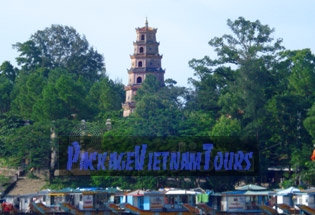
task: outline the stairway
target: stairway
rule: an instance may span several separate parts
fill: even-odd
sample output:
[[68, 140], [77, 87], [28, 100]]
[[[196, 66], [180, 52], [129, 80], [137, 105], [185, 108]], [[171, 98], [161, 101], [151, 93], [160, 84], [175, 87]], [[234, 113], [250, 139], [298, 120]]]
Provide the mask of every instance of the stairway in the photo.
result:
[[15, 185], [10, 192], [6, 194], [8, 195], [21, 195], [33, 193], [37, 193], [38, 192], [43, 188], [47, 181], [45, 176], [42, 172], [42, 174], [36, 173], [35, 176], [38, 176], [35, 178], [30, 178], [26, 176], [22, 177], [19, 177]]
[[46, 181], [42, 179], [33, 179], [25, 177], [21, 178], [19, 178], [12, 190], [7, 194], [10, 195], [22, 195], [26, 194], [35, 193], [39, 192], [46, 183]]

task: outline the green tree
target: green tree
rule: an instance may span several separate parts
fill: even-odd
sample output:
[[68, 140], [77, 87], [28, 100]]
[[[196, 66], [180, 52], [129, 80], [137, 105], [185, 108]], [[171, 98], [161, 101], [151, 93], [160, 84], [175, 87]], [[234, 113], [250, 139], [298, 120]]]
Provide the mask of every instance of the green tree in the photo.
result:
[[198, 110], [191, 110], [189, 107], [189, 110], [184, 109], [183, 114], [182, 122], [181, 120], [179, 123], [180, 129], [179, 134], [182, 136], [186, 136], [190, 137], [197, 136], [205, 137], [209, 136], [209, 132], [212, 127], [214, 126], [215, 122], [214, 114], [211, 112], [202, 111], [197, 109]]
[[79, 118], [89, 119], [90, 115], [89, 114], [90, 107], [83, 97], [88, 93], [85, 90], [85, 88], [79, 80], [74, 79], [72, 74], [67, 73], [67, 71], [61, 70], [56, 73], [62, 73], [59, 77], [51, 78], [49, 77], [47, 85], [42, 90], [40, 99], [37, 100], [33, 107], [33, 118], [41, 120], [54, 120], [62, 118], [71, 118], [71, 116], [75, 115]]
[[209, 134], [211, 135], [209, 136], [227, 137], [240, 136], [241, 134], [241, 127], [240, 123], [237, 119], [233, 119], [229, 116], [221, 116], [217, 121], [217, 122], [212, 128]]
[[1, 124], [7, 124], [1, 130], [1, 134], [3, 145], [3, 150], [5, 154], [5, 157], [9, 160], [9, 164], [13, 166], [19, 166], [22, 164], [26, 164], [30, 167], [45, 168], [45, 169], [49, 167], [50, 147], [50, 127], [49, 123], [45, 122], [32, 123], [16, 118], [8, 117], [3, 120]]
[[[207, 55], [202, 59], [193, 59], [188, 63], [195, 71], [195, 75], [199, 78], [192, 82], [196, 89], [195, 94], [192, 98], [200, 98], [198, 103], [191, 102], [193, 107], [202, 104], [202, 109], [212, 114], [212, 118], [219, 118], [222, 116], [229, 116], [233, 120], [237, 120], [240, 127], [230, 128], [229, 125], [224, 125], [224, 121], [229, 119], [220, 119], [215, 125], [208, 128], [208, 133], [222, 133], [220, 126], [224, 128], [229, 127], [226, 131], [228, 135], [230, 129], [237, 129], [242, 136], [248, 136], [255, 137], [261, 148], [265, 140], [265, 127], [269, 126], [268, 122], [263, 120], [265, 113], [264, 107], [267, 101], [275, 95], [279, 90], [276, 85], [278, 76], [276, 68], [278, 66], [279, 52], [284, 49], [281, 45], [283, 39], [273, 39], [274, 30], [267, 25], [261, 24], [259, 20], [253, 22], [240, 17], [233, 21], [228, 19], [227, 24], [232, 33], [224, 35], [220, 37], [215, 37], [209, 41], [209, 45], [214, 48], [217, 58], [211, 58]], [[263, 163], [264, 158], [259, 162]]]
[[104, 57], [91, 47], [89, 47], [89, 44], [85, 36], [81, 36], [73, 27], [58, 25], [52, 25], [51, 27], [40, 30], [33, 34], [29, 40], [23, 43], [17, 43], [13, 46], [20, 54], [20, 56], [16, 58], [18, 64], [22, 66], [22, 71], [27, 74], [37, 68], [42, 67], [51, 70], [51, 69], [60, 68], [66, 69], [71, 73], [75, 74], [76, 78], [82, 76], [88, 80], [93, 81], [98, 80], [105, 72]]
[[307, 113], [307, 117], [303, 122], [303, 124], [306, 129], [311, 136], [313, 140], [313, 144], [315, 144], [315, 102], [314, 102], [310, 109], [309, 109]]
[[[287, 95], [278, 95], [270, 99], [266, 105], [266, 116], [265, 120], [271, 124], [265, 129], [269, 131], [266, 137], [267, 141], [262, 146], [262, 148], [271, 148], [268, 150], [264, 150], [264, 155], [268, 157], [269, 162], [271, 166], [285, 165], [289, 165], [292, 154], [295, 149], [301, 150], [303, 144], [307, 139], [307, 135], [304, 128], [302, 126], [302, 121], [299, 126], [299, 122], [301, 115], [299, 115], [299, 110], [301, 110], [305, 107], [305, 103], [301, 102], [301, 98], [299, 96]], [[278, 147], [270, 147], [275, 145]]]
[[125, 97], [125, 93], [123, 84], [117, 81], [115, 82], [111, 80], [107, 77], [103, 77], [99, 81], [94, 83], [90, 89], [86, 97], [88, 104], [90, 104], [95, 116], [99, 118], [106, 119], [110, 118], [111, 119], [119, 117], [122, 115], [121, 110], [121, 105], [124, 101]]
[[[258, 135], [259, 127], [259, 113], [265, 102], [271, 96], [267, 89], [269, 89], [272, 68], [277, 58], [277, 54], [282, 48], [281, 44], [282, 40], [278, 39], [274, 41], [271, 34], [275, 31], [267, 25], [262, 25], [258, 20], [254, 22], [246, 20], [241, 17], [234, 21], [228, 20], [227, 24], [234, 35], [226, 34], [221, 37], [215, 37], [209, 41], [209, 45], [213, 46], [218, 58], [213, 60], [206, 56], [201, 60], [192, 59], [189, 64], [199, 73], [203, 74], [212, 75], [215, 81], [213, 85], [215, 90], [219, 91], [220, 100], [220, 104], [226, 104], [231, 105], [230, 102], [224, 102], [224, 98], [237, 103], [232, 105], [233, 109], [230, 109], [234, 112], [226, 113], [234, 116], [235, 112], [240, 113], [238, 117], [242, 118], [242, 128], [247, 130], [247, 134]], [[229, 96], [222, 97], [220, 96], [228, 93]], [[222, 108], [222, 109], [229, 110], [229, 108]], [[217, 81], [215, 77], [220, 77]], [[214, 90], [209, 91], [211, 94]], [[218, 98], [213, 101], [218, 101]]]
[[26, 119], [30, 119], [33, 111], [33, 105], [41, 98], [41, 94], [43, 89], [47, 82], [47, 77], [45, 77], [45, 73], [48, 71], [44, 68], [37, 68], [34, 73], [28, 75], [26, 74], [20, 74], [16, 81], [12, 94], [12, 100], [11, 111], [15, 112], [22, 116]]
[[208, 68], [207, 63], [209, 59], [208, 57], [203, 58], [205, 59], [199, 60], [194, 59], [189, 62], [190, 67], [195, 70], [195, 75], [197, 79], [190, 78], [189, 81], [194, 87], [194, 91], [186, 97], [187, 101], [187, 109], [207, 111], [211, 112], [215, 114], [219, 111], [220, 107], [218, 103], [219, 98], [222, 93], [226, 89], [228, 80], [233, 80], [233, 74], [230, 69], [221, 68], [221, 70], [213, 71], [212, 68]]
[[5, 61], [5, 63], [4, 61], [0, 67], [0, 75], [3, 76], [7, 77], [12, 83], [16, 81], [15, 80], [18, 74], [18, 69], [13, 67], [10, 63], [9, 61]]
[[15, 115], [10, 113], [11, 112], [7, 112], [0, 115], [0, 156], [4, 158], [10, 155], [11, 155], [12, 152], [7, 149], [7, 147], [5, 147], [5, 144], [7, 140], [7, 136], [10, 135], [15, 128], [20, 128], [18, 127], [24, 126], [25, 122], [19, 115]]
[[133, 190], [140, 189], [151, 189], [155, 190], [159, 188], [157, 183], [157, 179], [156, 177], [148, 176], [139, 177], [121, 176], [92, 176], [92, 180], [94, 185], [96, 186], [109, 187], [118, 187], [125, 190], [129, 189]]
[[54, 85], [53, 84], [49, 84], [44, 87], [44, 88], [41, 94], [41, 98], [37, 100], [35, 104], [33, 105], [32, 118], [39, 121], [44, 120], [53, 120], [60, 119], [65, 117], [69, 117], [72, 115], [71, 114], [67, 108], [66, 110], [66, 105], [64, 101], [63, 100], [59, 98], [58, 93]]
[[7, 112], [10, 110], [11, 100], [11, 93], [13, 89], [13, 84], [8, 78], [3, 75], [0, 75], [0, 114], [3, 113]]
[[291, 63], [290, 67], [288, 68], [291, 74], [288, 78], [288, 88], [292, 94], [301, 96], [301, 97], [312, 102], [315, 97], [314, 88], [315, 90], [315, 55], [311, 53], [310, 49], [305, 49], [301, 50], [293, 51], [288, 51], [284, 52], [282, 56], [287, 58]]
[[266, 125], [264, 132], [264, 140], [261, 146], [263, 150], [262, 155], [266, 158], [266, 162], [271, 166], [292, 166], [295, 171], [293, 175], [287, 178], [297, 186], [302, 184], [301, 178], [308, 169], [306, 164], [309, 159], [308, 153], [312, 150], [310, 137], [306, 131], [307, 127], [305, 123], [306, 111], [309, 109], [314, 99], [313, 93], [311, 89], [313, 84], [311, 80], [315, 78], [313, 61], [314, 57], [308, 48], [304, 50], [292, 51], [286, 50], [280, 54], [279, 62], [276, 68], [276, 73], [274, 73], [278, 79], [275, 83], [277, 89], [275, 95], [266, 102], [264, 116], [262, 119]]
[[134, 134], [140, 136], [174, 136], [178, 135], [180, 118], [180, 111], [181, 105], [179, 102], [180, 93], [182, 93], [182, 91], [172, 85], [166, 87], [161, 85], [161, 83], [157, 80], [155, 76], [151, 75], [147, 75], [147, 76], [141, 87], [137, 92], [136, 99], [136, 107], [134, 116], [137, 122], [135, 126]]

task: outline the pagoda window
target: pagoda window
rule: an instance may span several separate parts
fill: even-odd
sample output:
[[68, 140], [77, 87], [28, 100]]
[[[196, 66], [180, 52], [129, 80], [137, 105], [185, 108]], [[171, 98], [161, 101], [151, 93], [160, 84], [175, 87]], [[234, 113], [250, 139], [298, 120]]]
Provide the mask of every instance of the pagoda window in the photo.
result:
[[145, 36], [143, 35], [141, 35], [141, 40], [145, 40]]
[[142, 83], [142, 78], [141, 77], [137, 77], [136, 83], [138, 84]]
[[138, 63], [138, 67], [142, 67], [142, 61], [139, 61]]
[[144, 52], [144, 48], [142, 47], [140, 47], [140, 53], [143, 53]]

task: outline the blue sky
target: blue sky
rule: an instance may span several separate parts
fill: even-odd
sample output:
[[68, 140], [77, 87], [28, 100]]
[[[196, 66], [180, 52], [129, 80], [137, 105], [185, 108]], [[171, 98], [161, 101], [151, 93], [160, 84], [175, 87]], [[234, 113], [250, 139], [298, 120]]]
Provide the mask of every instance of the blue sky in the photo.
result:
[[114, 0], [89, 0], [9, 0], [1, 2], [0, 25], [1, 32], [0, 49], [0, 63], [7, 60], [15, 65], [15, 58], [19, 55], [11, 46], [17, 42], [26, 42], [30, 36], [38, 30], [42, 30], [54, 24], [60, 24], [74, 27], [78, 33], [85, 35], [91, 46], [104, 56], [107, 72], [112, 79], [120, 79], [125, 85], [127, 81], [127, 69], [131, 66], [130, 56], [133, 52], [133, 43], [136, 38], [135, 28], [144, 26], [146, 16], [150, 27], [158, 28], [157, 39], [160, 43], [160, 52], [163, 56], [162, 67], [166, 69], [165, 78], [171, 78], [177, 81], [179, 86], [187, 86], [187, 79], [193, 76], [193, 70], [188, 67], [188, 61], [194, 58], [199, 59], [206, 55], [214, 58], [215, 54], [208, 43], [211, 38], [231, 33], [226, 24], [227, 19], [235, 20], [240, 16], [252, 21], [259, 20], [262, 24], [266, 24], [275, 29], [274, 38], [283, 38], [283, 45], [288, 49], [295, 50], [309, 48], [315, 53], [315, 11], [315, 1], [303, 0], [296, 1], [272, 0], [257, 1], [251, 0]]

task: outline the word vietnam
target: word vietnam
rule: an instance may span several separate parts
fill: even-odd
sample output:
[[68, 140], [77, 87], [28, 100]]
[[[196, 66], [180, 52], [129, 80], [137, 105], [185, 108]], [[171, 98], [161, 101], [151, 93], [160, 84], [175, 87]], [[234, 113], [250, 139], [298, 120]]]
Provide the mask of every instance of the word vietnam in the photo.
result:
[[[68, 153], [67, 170], [72, 170], [73, 164], [79, 162], [80, 166], [80, 170], [100, 170], [129, 171], [133, 170], [142, 171], [142, 170], [155, 171], [167, 170], [172, 171], [184, 170], [189, 171], [208, 171], [213, 170], [220, 171], [231, 170], [248, 171], [252, 165], [251, 161], [253, 157], [253, 152], [244, 153], [241, 151], [235, 152], [217, 152], [212, 162], [211, 159], [211, 152], [213, 148], [213, 144], [203, 144], [203, 152], [150, 152], [146, 155], [147, 145], [143, 143], [142, 148], [139, 146], [135, 146], [135, 150], [132, 152], [120, 152], [122, 153], [113, 152], [109, 153], [105, 152], [103, 153], [80, 151], [80, 146], [78, 142], [73, 142], [72, 145], [68, 146]], [[106, 168], [105, 164], [107, 164], [107, 168]]]

